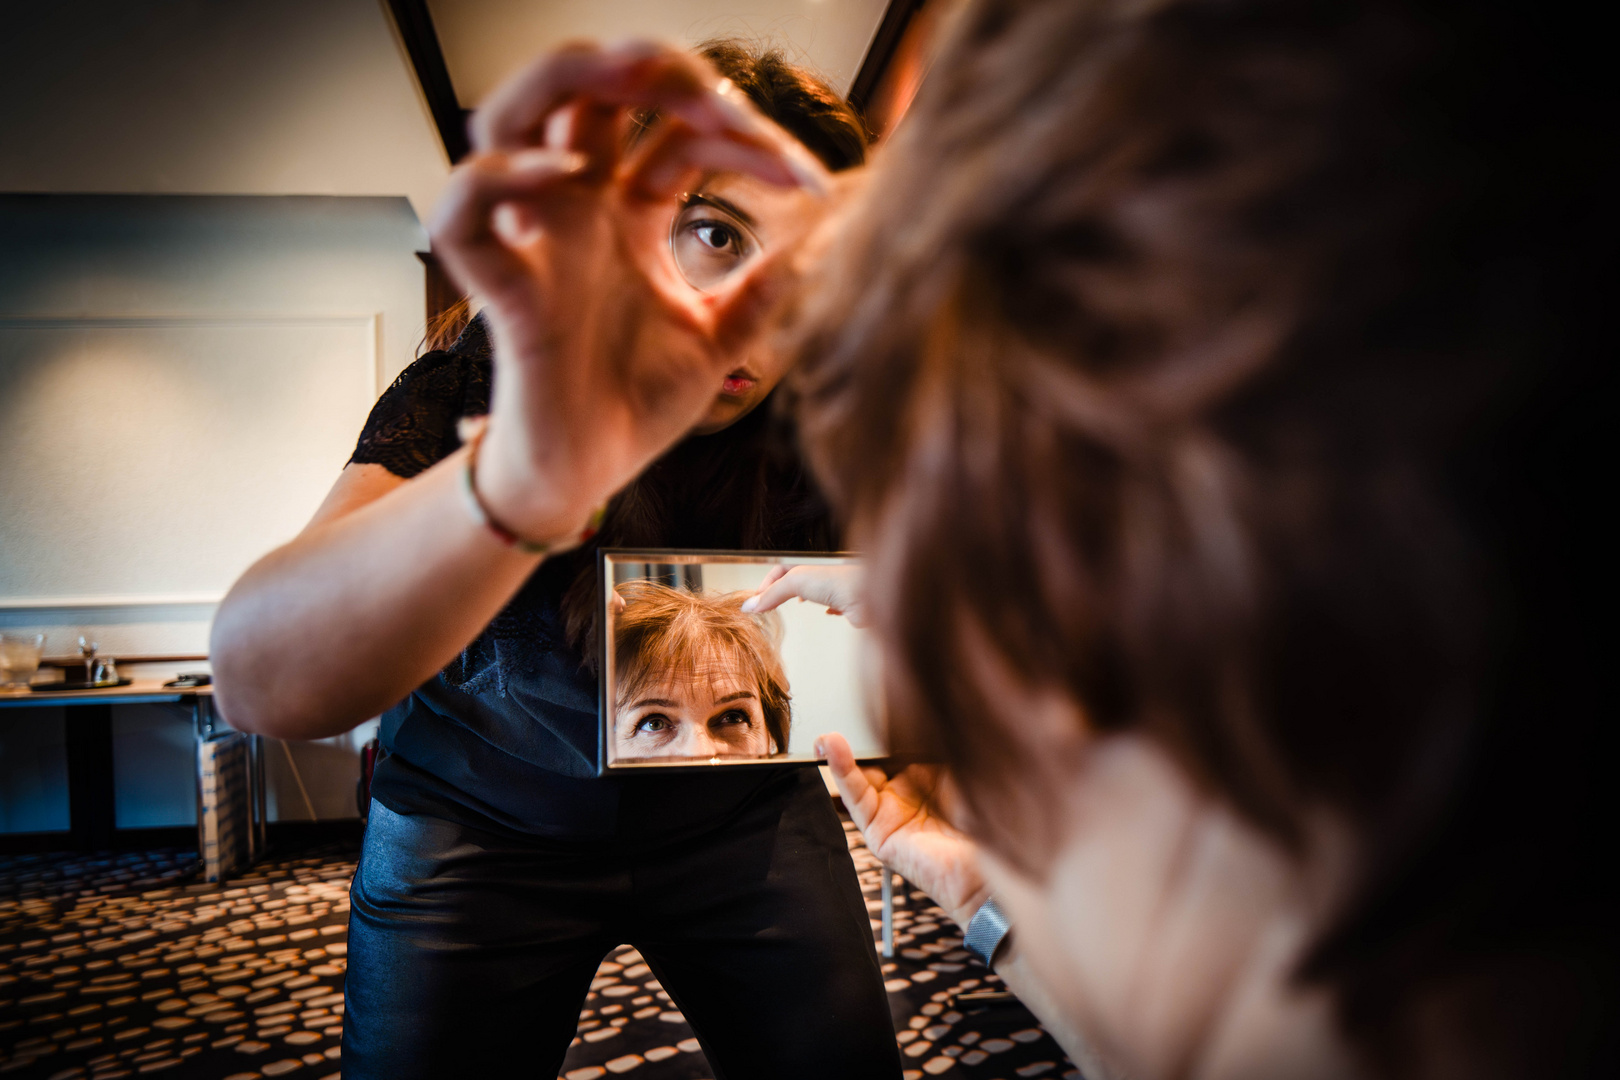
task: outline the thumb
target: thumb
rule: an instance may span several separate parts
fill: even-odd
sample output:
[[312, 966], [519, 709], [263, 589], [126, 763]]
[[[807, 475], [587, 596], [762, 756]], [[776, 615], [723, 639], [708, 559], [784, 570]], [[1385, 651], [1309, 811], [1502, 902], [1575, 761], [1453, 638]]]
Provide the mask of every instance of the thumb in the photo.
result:
[[817, 739], [815, 745], [817, 755], [824, 758], [835, 785], [857, 828], [864, 832], [875, 812], [878, 799], [877, 792], [866, 775], [857, 765], [854, 754], [847, 741], [840, 733], [829, 733]]

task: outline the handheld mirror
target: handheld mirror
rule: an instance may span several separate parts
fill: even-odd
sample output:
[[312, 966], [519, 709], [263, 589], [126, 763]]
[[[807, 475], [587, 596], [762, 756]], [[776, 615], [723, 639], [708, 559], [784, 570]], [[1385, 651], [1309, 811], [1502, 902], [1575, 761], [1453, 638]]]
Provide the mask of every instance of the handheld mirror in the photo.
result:
[[815, 761], [813, 746], [820, 734], [843, 733], [859, 759], [885, 757], [887, 742], [876, 677], [877, 645], [871, 634], [817, 603], [792, 599], [773, 611], [753, 616], [740, 610], [775, 566], [856, 567], [854, 556], [721, 552], [604, 550], [601, 554], [603, 644], [599, 742], [601, 771], [752, 766]]

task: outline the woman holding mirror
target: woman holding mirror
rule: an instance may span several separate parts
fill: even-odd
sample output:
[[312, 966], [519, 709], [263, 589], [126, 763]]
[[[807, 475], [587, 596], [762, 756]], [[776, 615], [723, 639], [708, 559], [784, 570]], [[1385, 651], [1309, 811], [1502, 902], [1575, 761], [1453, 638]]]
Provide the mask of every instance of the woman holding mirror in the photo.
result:
[[450, 350], [424, 355], [378, 402], [350, 464], [305, 532], [248, 570], [221, 606], [212, 641], [220, 705], [234, 726], [288, 739], [329, 736], [381, 712], [385, 748], [353, 898], [344, 1042], [346, 1076], [556, 1075], [601, 956], [620, 941], [634, 943], [694, 1028], [718, 1076], [897, 1076], [899, 1060], [865, 910], [843, 834], [813, 768], [623, 779], [596, 776], [595, 566], [586, 542], [669, 547], [827, 549], [833, 536], [824, 508], [765, 402], [784, 368], [759, 331], [835, 171], [861, 163], [865, 137], [856, 116], [824, 86], [778, 58], [720, 44], [703, 61], [656, 47], [573, 48], [532, 67], [496, 94], [472, 121], [476, 153], [454, 173], [431, 230], [447, 268], [487, 305]]

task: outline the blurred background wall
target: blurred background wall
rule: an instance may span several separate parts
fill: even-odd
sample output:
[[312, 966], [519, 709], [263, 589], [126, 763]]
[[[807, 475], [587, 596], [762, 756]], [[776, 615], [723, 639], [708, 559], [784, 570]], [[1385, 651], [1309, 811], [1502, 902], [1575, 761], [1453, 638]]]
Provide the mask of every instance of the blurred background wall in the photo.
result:
[[[578, 37], [656, 36], [689, 44], [723, 34], [775, 43], [847, 92], [890, 6], [882, 0], [287, 0], [266, 4], [195, 0], [67, 0], [7, 9], [7, 61], [0, 72], [0, 448], [0, 628], [47, 632], [47, 655], [70, 654], [82, 632], [112, 655], [201, 656], [217, 599], [245, 566], [301, 528], [342, 466], [372, 399], [413, 357], [425, 323], [424, 222], [451, 166], [441, 124], [412, 60], [424, 20], [437, 39], [453, 110], [475, 107], [506, 74], [541, 50]], [[117, 706], [113, 716], [118, 825], [132, 829], [194, 822], [188, 716], [169, 706]], [[67, 827], [61, 708], [0, 710], [0, 832], [38, 832]], [[272, 818], [353, 816], [354, 749], [370, 728], [335, 741], [269, 748]], [[205, 662], [175, 660], [140, 673], [206, 670]]]
[[[302, 527], [343, 464], [375, 394], [410, 361], [423, 328], [423, 218], [450, 166], [386, 8], [373, 0], [284, 0], [275, 4], [148, 0], [140, 4], [77, 0], [7, 11], [8, 62], [0, 69], [0, 330], [0, 627], [48, 632], [47, 654], [71, 653], [81, 632], [115, 655], [204, 654], [215, 602], [243, 567]], [[195, 823], [190, 709], [149, 705], [113, 707], [117, 825], [139, 829]], [[0, 712], [0, 832], [40, 832], [68, 827], [62, 709], [46, 707]], [[267, 748], [272, 820], [353, 817], [359, 732], [340, 740]], [[161, 667], [207, 670], [195, 660]]]

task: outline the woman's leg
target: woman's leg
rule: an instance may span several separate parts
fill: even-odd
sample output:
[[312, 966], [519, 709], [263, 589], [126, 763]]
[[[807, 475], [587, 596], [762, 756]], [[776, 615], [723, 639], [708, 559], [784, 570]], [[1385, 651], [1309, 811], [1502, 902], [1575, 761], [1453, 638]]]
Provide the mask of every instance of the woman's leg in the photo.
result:
[[698, 1034], [718, 1080], [823, 1078], [895, 1080], [901, 1073], [900, 1057], [869, 920], [845, 836], [822, 783], [813, 769], [802, 769], [772, 797], [757, 800], [723, 828], [700, 840], [653, 852], [635, 862], [633, 941]]
[[615, 883], [590, 859], [545, 851], [430, 816], [401, 816], [374, 802], [352, 890], [343, 1046], [344, 1077], [440, 1080], [456, 1076], [557, 1077], [591, 979], [605, 952], [618, 941], [605, 941], [593, 898]]

